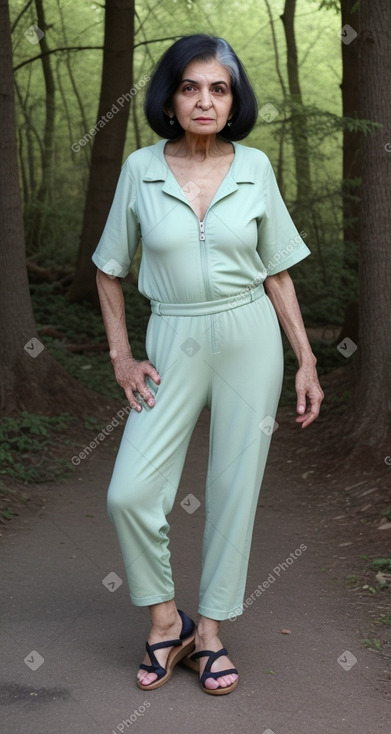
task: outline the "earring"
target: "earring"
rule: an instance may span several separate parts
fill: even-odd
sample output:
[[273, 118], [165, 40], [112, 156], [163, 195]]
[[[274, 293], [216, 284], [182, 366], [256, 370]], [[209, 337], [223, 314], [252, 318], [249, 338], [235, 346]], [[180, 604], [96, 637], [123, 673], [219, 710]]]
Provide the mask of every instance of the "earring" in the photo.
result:
[[174, 125], [175, 124], [175, 120], [174, 117], [171, 117], [169, 123], [170, 125]]
[[228, 120], [227, 125], [229, 128], [232, 124], [232, 122], [230, 121], [229, 122]]

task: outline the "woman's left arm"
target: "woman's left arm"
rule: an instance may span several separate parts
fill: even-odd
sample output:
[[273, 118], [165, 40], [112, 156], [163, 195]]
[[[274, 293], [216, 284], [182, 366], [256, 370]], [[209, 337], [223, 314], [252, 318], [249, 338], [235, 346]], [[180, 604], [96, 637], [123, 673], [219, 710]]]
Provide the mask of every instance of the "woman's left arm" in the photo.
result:
[[297, 404], [296, 408], [299, 415], [296, 420], [304, 428], [311, 424], [319, 414], [320, 407], [324, 394], [319, 383], [316, 368], [316, 360], [308, 340], [294, 286], [288, 271], [285, 270], [277, 274], [268, 276], [264, 284], [266, 292], [274, 307], [281, 325], [298, 359], [299, 367], [295, 381], [297, 397]]

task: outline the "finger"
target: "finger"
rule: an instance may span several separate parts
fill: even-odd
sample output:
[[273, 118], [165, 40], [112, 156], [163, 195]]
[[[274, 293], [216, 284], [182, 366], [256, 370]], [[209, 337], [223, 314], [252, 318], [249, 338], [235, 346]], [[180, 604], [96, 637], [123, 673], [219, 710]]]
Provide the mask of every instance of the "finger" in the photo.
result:
[[156, 390], [150, 388], [146, 380], [149, 378], [151, 379], [149, 375], [145, 373], [144, 379], [136, 383], [136, 387], [134, 391], [136, 399], [142, 404], [146, 404], [150, 407], [152, 407], [156, 404], [155, 398], [155, 394]]
[[156, 384], [160, 384], [161, 380], [160, 376], [158, 372], [154, 366], [149, 361], [141, 362], [141, 366], [143, 367], [144, 374], [149, 376]]
[[306, 428], [309, 425], [318, 417], [320, 410], [320, 406], [321, 400], [317, 399], [311, 402], [309, 408], [304, 415], [301, 415], [296, 418], [296, 422], [300, 423], [302, 428]]
[[301, 427], [302, 429], [307, 427], [314, 421], [317, 416], [316, 415], [312, 415], [310, 411], [304, 417], [303, 415], [302, 420], [297, 421], [301, 423]]
[[153, 407], [155, 404], [155, 399], [153, 394], [146, 385], [144, 382], [143, 384], [139, 390], [139, 395], [142, 400], [147, 403], [149, 407]]
[[142, 365], [144, 372], [144, 379], [139, 389], [140, 395], [143, 400], [147, 403], [149, 407], [153, 407], [155, 404], [155, 396], [154, 394], [148, 385], [147, 378], [150, 378], [156, 385], [160, 384], [161, 380], [160, 376], [155, 367], [148, 361], [144, 361]]
[[301, 415], [305, 414], [307, 403], [305, 390], [300, 388], [296, 388], [297, 395], [297, 399], [296, 410], [299, 415]]
[[130, 388], [126, 388], [125, 391], [126, 396], [129, 402], [131, 408], [136, 410], [137, 412], [141, 412], [142, 408], [142, 407], [134, 394], [133, 390]]
[[316, 414], [312, 415], [313, 414], [309, 413], [305, 420], [301, 425], [302, 430], [303, 429], [309, 426], [309, 425], [313, 423], [317, 416]]
[[306, 428], [315, 420], [316, 416], [317, 415], [311, 416], [311, 413], [308, 413], [308, 414], [304, 416], [304, 420], [301, 422], [301, 426], [302, 428]]

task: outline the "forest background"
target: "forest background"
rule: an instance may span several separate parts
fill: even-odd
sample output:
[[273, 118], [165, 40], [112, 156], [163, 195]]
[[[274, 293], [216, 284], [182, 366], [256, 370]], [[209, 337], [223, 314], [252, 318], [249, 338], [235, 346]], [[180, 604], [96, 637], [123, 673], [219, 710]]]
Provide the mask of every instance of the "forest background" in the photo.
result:
[[[95, 287], [95, 269], [90, 260], [103, 228], [123, 160], [134, 150], [157, 141], [142, 115], [145, 84], [162, 52], [179, 36], [203, 31], [227, 38], [244, 63], [259, 100], [258, 122], [244, 144], [262, 149], [271, 159], [283, 195], [299, 231], [303, 232], [313, 255], [295, 267], [292, 273], [326, 397], [319, 420], [303, 433], [295, 423], [294, 356], [285, 339], [286, 369], [279, 430], [274, 443], [290, 467], [289, 486], [303, 489], [311, 516], [319, 516], [334, 536], [330, 544], [332, 574], [341, 563], [345, 580], [361, 609], [364, 601], [374, 624], [363, 643], [378, 651], [389, 645], [391, 622], [387, 600], [391, 579], [391, 559], [385, 541], [391, 529], [389, 478], [391, 462], [391, 242], [391, 126], [391, 5], [389, 0], [251, 0], [247, 2], [194, 0], [107, 0], [103, 3], [73, 0], [0, 0], [0, 522], [4, 525], [27, 509], [38, 509], [46, 492], [55, 500], [61, 478], [74, 482], [89, 465], [100, 487], [99, 462], [80, 465], [83, 447], [92, 445], [112, 463], [119, 439], [114, 430], [126, 417], [126, 401], [114, 378]], [[135, 356], [142, 360], [150, 304], [136, 291], [140, 250], [123, 287], [127, 308], [128, 329]]]
[[[293, 277], [321, 376], [334, 374], [333, 388], [328, 391], [323, 418], [332, 412], [328, 448], [343, 447], [357, 470], [366, 448], [367, 469], [379, 472], [379, 455], [384, 456], [390, 437], [390, 291], [385, 287], [390, 268], [387, 250], [391, 215], [386, 190], [390, 164], [391, 136], [387, 129], [391, 94], [389, 5], [385, 0], [372, 3], [350, 0], [251, 0], [245, 2], [174, 0], [139, 2], [107, 0], [106, 5], [72, 0], [13, 0], [7, 17], [8, 2], [1, 0], [4, 69], [4, 104], [2, 172], [3, 227], [0, 254], [0, 299], [2, 350], [0, 357], [3, 476], [30, 481], [53, 475], [53, 431], [64, 437], [77, 418], [92, 428], [102, 407], [101, 394], [108, 400], [124, 400], [113, 376], [95, 289], [95, 270], [90, 259], [107, 217], [121, 163], [134, 150], [157, 141], [142, 115], [145, 85], [159, 56], [176, 38], [189, 33], [205, 32], [225, 37], [242, 59], [259, 101], [259, 120], [244, 144], [262, 149], [271, 159], [283, 195], [299, 231], [303, 231], [313, 255], [295, 267]], [[140, 250], [124, 285], [132, 347], [136, 357], [142, 360], [149, 305], [136, 289]], [[294, 356], [285, 343], [287, 367], [282, 404], [294, 404]]]
[[[156, 142], [156, 136], [145, 122], [142, 111], [145, 82], [163, 51], [180, 35], [203, 31], [227, 38], [243, 61], [256, 91], [260, 109], [259, 122], [244, 144], [265, 150], [274, 165], [281, 189], [299, 230], [304, 230], [314, 256], [294, 272], [306, 320], [313, 324], [342, 323], [347, 302], [357, 298], [357, 277], [349, 279], [343, 269], [344, 253], [341, 190], [342, 166], [342, 97], [340, 87], [342, 75], [341, 41], [338, 35], [341, 25], [340, 15], [327, 8], [320, 9], [317, 0], [298, 0], [294, 20], [299, 56], [297, 71], [302, 99], [292, 99], [287, 78], [287, 52], [283, 24], [280, 19], [285, 2], [254, 0], [247, 2], [186, 2], [182, 0], [164, 0], [157, 3], [136, 3], [132, 83], [122, 91], [138, 90], [132, 98], [123, 158], [136, 149]], [[95, 138], [88, 133], [97, 123], [102, 69], [105, 10], [100, 4], [59, 0], [47, 0], [44, 4], [46, 50], [72, 48], [44, 57], [50, 65], [53, 89], [48, 91], [41, 59], [26, 63], [38, 55], [39, 45], [26, 38], [26, 27], [37, 22], [37, 3], [32, 3], [17, 23], [17, 19], [26, 3], [20, 0], [13, 3], [14, 27], [13, 33], [19, 157], [23, 188], [27, 257], [41, 267], [74, 267], [76, 263], [88, 184], [92, 145]], [[292, 125], [292, 113], [306, 122], [299, 141]], [[53, 137], [48, 146], [45, 137], [48, 112], [54, 116]], [[301, 145], [302, 169], [297, 177], [294, 146]], [[305, 157], [311, 160], [311, 171], [304, 171]], [[78, 300], [85, 293], [81, 290], [72, 296]]]

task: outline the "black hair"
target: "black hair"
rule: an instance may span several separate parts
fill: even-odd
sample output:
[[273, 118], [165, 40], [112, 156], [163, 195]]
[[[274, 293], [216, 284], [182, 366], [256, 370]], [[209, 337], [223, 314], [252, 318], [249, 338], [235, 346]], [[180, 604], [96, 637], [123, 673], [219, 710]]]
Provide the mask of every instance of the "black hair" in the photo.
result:
[[233, 96], [233, 115], [230, 121], [230, 126], [226, 125], [217, 135], [222, 138], [229, 140], [240, 140], [247, 136], [255, 125], [258, 115], [258, 106], [254, 91], [249, 81], [244, 67], [228, 42], [221, 38], [204, 34], [196, 34], [181, 38], [168, 48], [159, 61], [151, 77], [145, 98], [144, 109], [147, 120], [151, 128], [162, 138], [172, 139], [178, 139], [184, 135], [184, 130], [174, 116], [174, 124], [170, 124], [170, 119], [164, 109], [170, 106], [173, 95], [180, 85], [184, 69], [194, 60], [208, 61], [215, 58], [228, 69], [231, 79], [231, 89]]

